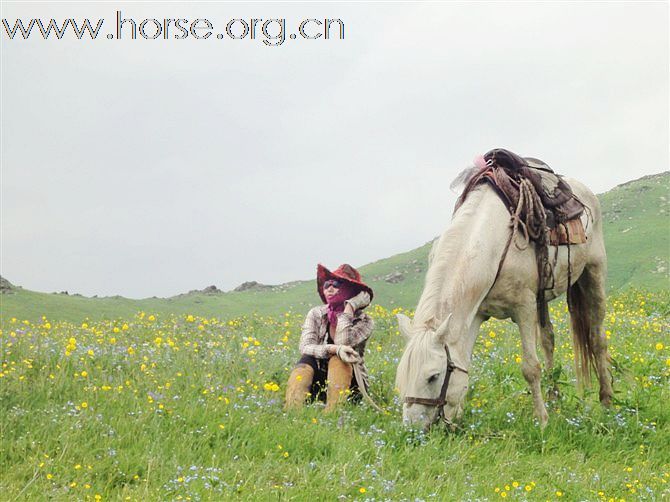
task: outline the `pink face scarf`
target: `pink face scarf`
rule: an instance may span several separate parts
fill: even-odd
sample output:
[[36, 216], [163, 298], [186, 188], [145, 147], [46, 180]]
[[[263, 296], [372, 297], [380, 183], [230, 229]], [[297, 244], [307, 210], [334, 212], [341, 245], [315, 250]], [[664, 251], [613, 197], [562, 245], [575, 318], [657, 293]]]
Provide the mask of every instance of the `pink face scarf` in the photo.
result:
[[344, 302], [359, 293], [359, 287], [344, 281], [343, 282], [337, 294], [330, 299], [327, 303], [328, 307], [327, 312], [328, 319], [331, 326], [336, 327], [337, 325], [337, 316], [344, 311], [345, 306]]

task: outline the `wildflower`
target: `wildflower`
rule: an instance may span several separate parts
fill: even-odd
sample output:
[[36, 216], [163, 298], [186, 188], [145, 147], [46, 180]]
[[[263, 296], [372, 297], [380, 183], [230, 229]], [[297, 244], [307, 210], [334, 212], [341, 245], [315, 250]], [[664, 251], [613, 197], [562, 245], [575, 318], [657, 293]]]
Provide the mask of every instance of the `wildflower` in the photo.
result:
[[85, 370], [81, 372], [81, 376], [84, 378], [86, 378], [88, 375], [87, 370], [86, 372]]
[[360, 487], [359, 489], [359, 493], [363, 494], [367, 491], [365, 487]]
[[82, 402], [80, 406], [84, 409], [88, 407], [88, 403], [86, 402]]
[[663, 350], [664, 346], [664, 344], [660, 342], [657, 342], [655, 346], [656, 350], [659, 351]]
[[555, 494], [557, 497], [561, 497], [563, 496], [563, 492], [559, 490], [555, 492]]

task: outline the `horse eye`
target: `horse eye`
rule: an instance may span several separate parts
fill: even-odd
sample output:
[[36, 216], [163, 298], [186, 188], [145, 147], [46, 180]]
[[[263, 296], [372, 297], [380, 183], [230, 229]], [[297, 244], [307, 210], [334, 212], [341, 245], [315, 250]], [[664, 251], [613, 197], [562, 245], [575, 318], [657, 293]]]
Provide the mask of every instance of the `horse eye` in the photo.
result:
[[436, 373], [428, 378], [428, 383], [432, 383], [436, 381], [439, 375], [439, 373]]

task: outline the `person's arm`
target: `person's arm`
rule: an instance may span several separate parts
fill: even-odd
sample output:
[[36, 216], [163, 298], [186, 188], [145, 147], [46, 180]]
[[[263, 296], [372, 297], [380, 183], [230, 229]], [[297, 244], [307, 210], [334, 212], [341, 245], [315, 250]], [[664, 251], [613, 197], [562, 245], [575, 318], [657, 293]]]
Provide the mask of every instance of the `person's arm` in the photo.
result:
[[374, 327], [374, 322], [368, 315], [362, 315], [358, 318], [354, 318], [353, 310], [348, 304], [343, 313], [338, 316], [337, 327], [334, 340], [337, 345], [346, 345], [351, 347], [355, 347], [370, 337]]
[[308, 314], [303, 325], [299, 348], [302, 355], [309, 355], [321, 359], [327, 359], [329, 355], [334, 355], [337, 351], [337, 345], [321, 343], [318, 332], [317, 309], [313, 309]]

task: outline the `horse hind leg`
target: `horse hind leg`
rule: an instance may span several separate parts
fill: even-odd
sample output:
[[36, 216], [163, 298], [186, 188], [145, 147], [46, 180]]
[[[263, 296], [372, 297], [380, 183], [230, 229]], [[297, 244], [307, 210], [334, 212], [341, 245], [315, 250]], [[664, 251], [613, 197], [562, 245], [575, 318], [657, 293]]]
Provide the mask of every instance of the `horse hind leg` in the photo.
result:
[[603, 328], [603, 322], [606, 310], [606, 297], [604, 283], [606, 268], [603, 262], [587, 265], [576, 283], [571, 286], [570, 291], [569, 305], [575, 350], [575, 358], [581, 365], [581, 375], [587, 384], [590, 377], [589, 363], [593, 362], [598, 377], [600, 388], [599, 396], [601, 403], [605, 406], [609, 406], [613, 395], [610, 365], [611, 360], [607, 348], [607, 341]]
[[543, 351], [545, 359], [545, 373], [548, 377], [550, 381], [550, 389], [547, 396], [549, 400], [556, 400], [559, 396], [559, 390], [557, 381], [557, 377], [554, 373], [554, 361], [555, 337], [552, 323], [550, 319], [547, 319], [547, 325], [543, 327], [538, 326], [538, 330], [537, 331]]
[[536, 306], [534, 296], [528, 301], [528, 306], [521, 308], [514, 319], [519, 328], [521, 340], [523, 358], [522, 363], [522, 373], [530, 388], [533, 400], [535, 416], [539, 419], [541, 427], [544, 428], [548, 421], [548, 416], [541, 390], [541, 368], [537, 353], [537, 331], [539, 328]]

